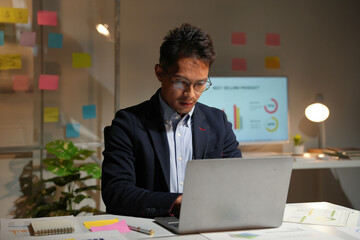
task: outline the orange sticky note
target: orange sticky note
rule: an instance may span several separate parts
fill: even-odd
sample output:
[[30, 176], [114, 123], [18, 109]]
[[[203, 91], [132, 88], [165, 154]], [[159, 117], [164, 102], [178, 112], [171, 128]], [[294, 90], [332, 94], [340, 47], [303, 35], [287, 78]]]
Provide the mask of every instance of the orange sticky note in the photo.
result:
[[41, 74], [39, 78], [39, 89], [44, 90], [57, 90], [58, 88], [58, 84], [59, 76], [57, 75], [51, 75]]
[[91, 61], [91, 55], [87, 53], [73, 53], [72, 56], [72, 60], [73, 68], [90, 68], [92, 64]]
[[266, 69], [280, 69], [280, 61], [279, 57], [265, 57], [265, 65]]
[[13, 75], [13, 90], [16, 91], [25, 91], [29, 89], [29, 77], [26, 75]]
[[232, 34], [232, 44], [237, 45], [246, 45], [246, 33], [240, 32], [235, 32], [233, 33]]
[[232, 59], [232, 70], [235, 71], [246, 71], [247, 69], [246, 59], [244, 58], [236, 58]]
[[280, 34], [271, 33], [267, 33], [266, 36], [266, 45], [273, 46], [280, 46]]
[[58, 25], [57, 16], [57, 12], [53, 11], [38, 11], [37, 14], [37, 21], [38, 25], [45, 25], [52, 26], [56, 26]]

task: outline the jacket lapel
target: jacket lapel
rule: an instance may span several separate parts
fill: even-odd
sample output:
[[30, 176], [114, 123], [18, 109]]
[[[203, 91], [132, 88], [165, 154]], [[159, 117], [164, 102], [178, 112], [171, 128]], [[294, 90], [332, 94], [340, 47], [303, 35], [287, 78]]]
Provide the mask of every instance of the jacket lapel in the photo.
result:
[[194, 111], [193, 122], [193, 147], [194, 159], [200, 159], [204, 158], [207, 144], [208, 135], [209, 127], [206, 121], [205, 122], [206, 119], [204, 115], [200, 109], [199, 106], [196, 106]]
[[154, 148], [155, 153], [159, 160], [166, 182], [169, 190], [170, 188], [170, 155], [164, 122], [163, 123], [159, 105], [160, 107], [158, 92], [150, 99], [150, 106], [149, 110], [147, 114], [147, 125], [151, 138]]

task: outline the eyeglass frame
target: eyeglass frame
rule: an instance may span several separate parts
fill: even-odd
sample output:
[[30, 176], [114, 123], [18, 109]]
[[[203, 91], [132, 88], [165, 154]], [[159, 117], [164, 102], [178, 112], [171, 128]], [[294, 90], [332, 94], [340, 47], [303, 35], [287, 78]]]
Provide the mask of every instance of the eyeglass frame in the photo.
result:
[[[209, 76], [208, 75], [207, 80], [200, 80], [194, 83], [189, 82], [191, 81], [185, 80], [173, 80], [168, 71], [164, 66], [160, 65], [158, 66], [162, 67], [165, 70], [168, 76], [169, 76], [175, 90], [182, 91], [189, 89], [191, 86], [192, 85], [195, 91], [201, 93], [207, 91], [212, 85], [212, 83]], [[196, 86], [200, 86], [198, 84], [205, 81], [205, 86], [204, 90], [198, 90], [197, 91]], [[177, 82], [179, 86], [181, 85], [182, 87], [176, 87], [176, 86]], [[186, 86], [184, 86], [184, 83], [186, 83]]]

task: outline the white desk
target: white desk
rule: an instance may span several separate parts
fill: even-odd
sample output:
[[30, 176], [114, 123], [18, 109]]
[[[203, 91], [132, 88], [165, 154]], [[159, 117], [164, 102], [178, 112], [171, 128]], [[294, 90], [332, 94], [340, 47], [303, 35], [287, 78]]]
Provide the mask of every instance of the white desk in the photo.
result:
[[314, 169], [335, 168], [349, 168], [360, 167], [360, 159], [354, 159], [348, 160], [344, 159], [332, 160], [314, 160], [316, 159], [310, 160], [297, 160], [297, 158], [295, 158], [293, 166], [293, 169]]
[[[78, 217], [76, 218], [82, 226], [83, 221], [88, 221], [110, 219], [116, 217], [120, 220], [125, 219], [129, 225], [140, 226], [148, 229], [152, 229], [156, 232], [152, 237], [144, 234], [135, 232], [125, 233], [121, 234], [122, 237], [130, 240], [143, 239], [159, 239], [166, 240], [164, 239], [187, 240], [203, 240], [208, 239], [203, 236], [199, 234], [183, 235], [176, 235], [170, 232], [156, 224], [153, 219], [138, 218], [121, 216], [111, 215], [100, 215], [96, 216], [90, 216]], [[338, 230], [334, 227], [315, 225], [306, 225], [316, 230], [327, 234], [332, 236], [336, 236], [342, 239], [346, 239], [351, 240], [358, 239]], [[288, 206], [293, 206], [301, 208], [310, 208], [331, 209], [344, 210], [349, 209], [337, 205], [325, 202], [318, 202], [314, 203], [304, 203], [288, 204]], [[360, 226], [360, 220], [359, 218], [358, 226]], [[294, 226], [298, 226], [298, 224], [294, 223]]]
[[[316, 159], [316, 154], [314, 154], [309, 158], [301, 157], [297, 156], [293, 156], [294, 160], [293, 169], [314, 169], [337, 168], [350, 168], [359, 167], [360, 169], [360, 157], [357, 157], [352, 159], [346, 160], [348, 159], [335, 159], [335, 158], [327, 160], [320, 160]], [[244, 152], [243, 155], [245, 157], [263, 157], [284, 156], [291, 156], [291, 153], [266, 152]]]

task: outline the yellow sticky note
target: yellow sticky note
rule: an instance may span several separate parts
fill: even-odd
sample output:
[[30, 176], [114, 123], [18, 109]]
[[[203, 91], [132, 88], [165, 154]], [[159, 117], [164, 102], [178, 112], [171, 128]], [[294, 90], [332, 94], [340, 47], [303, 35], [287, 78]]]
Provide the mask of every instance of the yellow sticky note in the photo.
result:
[[73, 64], [73, 68], [87, 68], [91, 67], [91, 55], [87, 53], [74, 53], [72, 54]]
[[14, 15], [14, 22], [17, 23], [28, 23], [28, 9], [16, 8], [13, 9]]
[[115, 219], [103, 220], [93, 221], [85, 222], [83, 223], [86, 228], [89, 229], [94, 226], [97, 227], [113, 224], [119, 221], [116, 217]]
[[14, 23], [14, 8], [12, 8], [0, 7], [0, 22], [7, 23]]
[[265, 65], [266, 69], [280, 69], [280, 61], [279, 57], [265, 57]]
[[6, 54], [4, 55], [0, 55], [0, 70], [18, 69], [21, 69], [22, 67], [21, 55], [19, 54]]
[[55, 107], [46, 107], [48, 108], [44, 108], [44, 122], [58, 122], [59, 120], [59, 109]]

